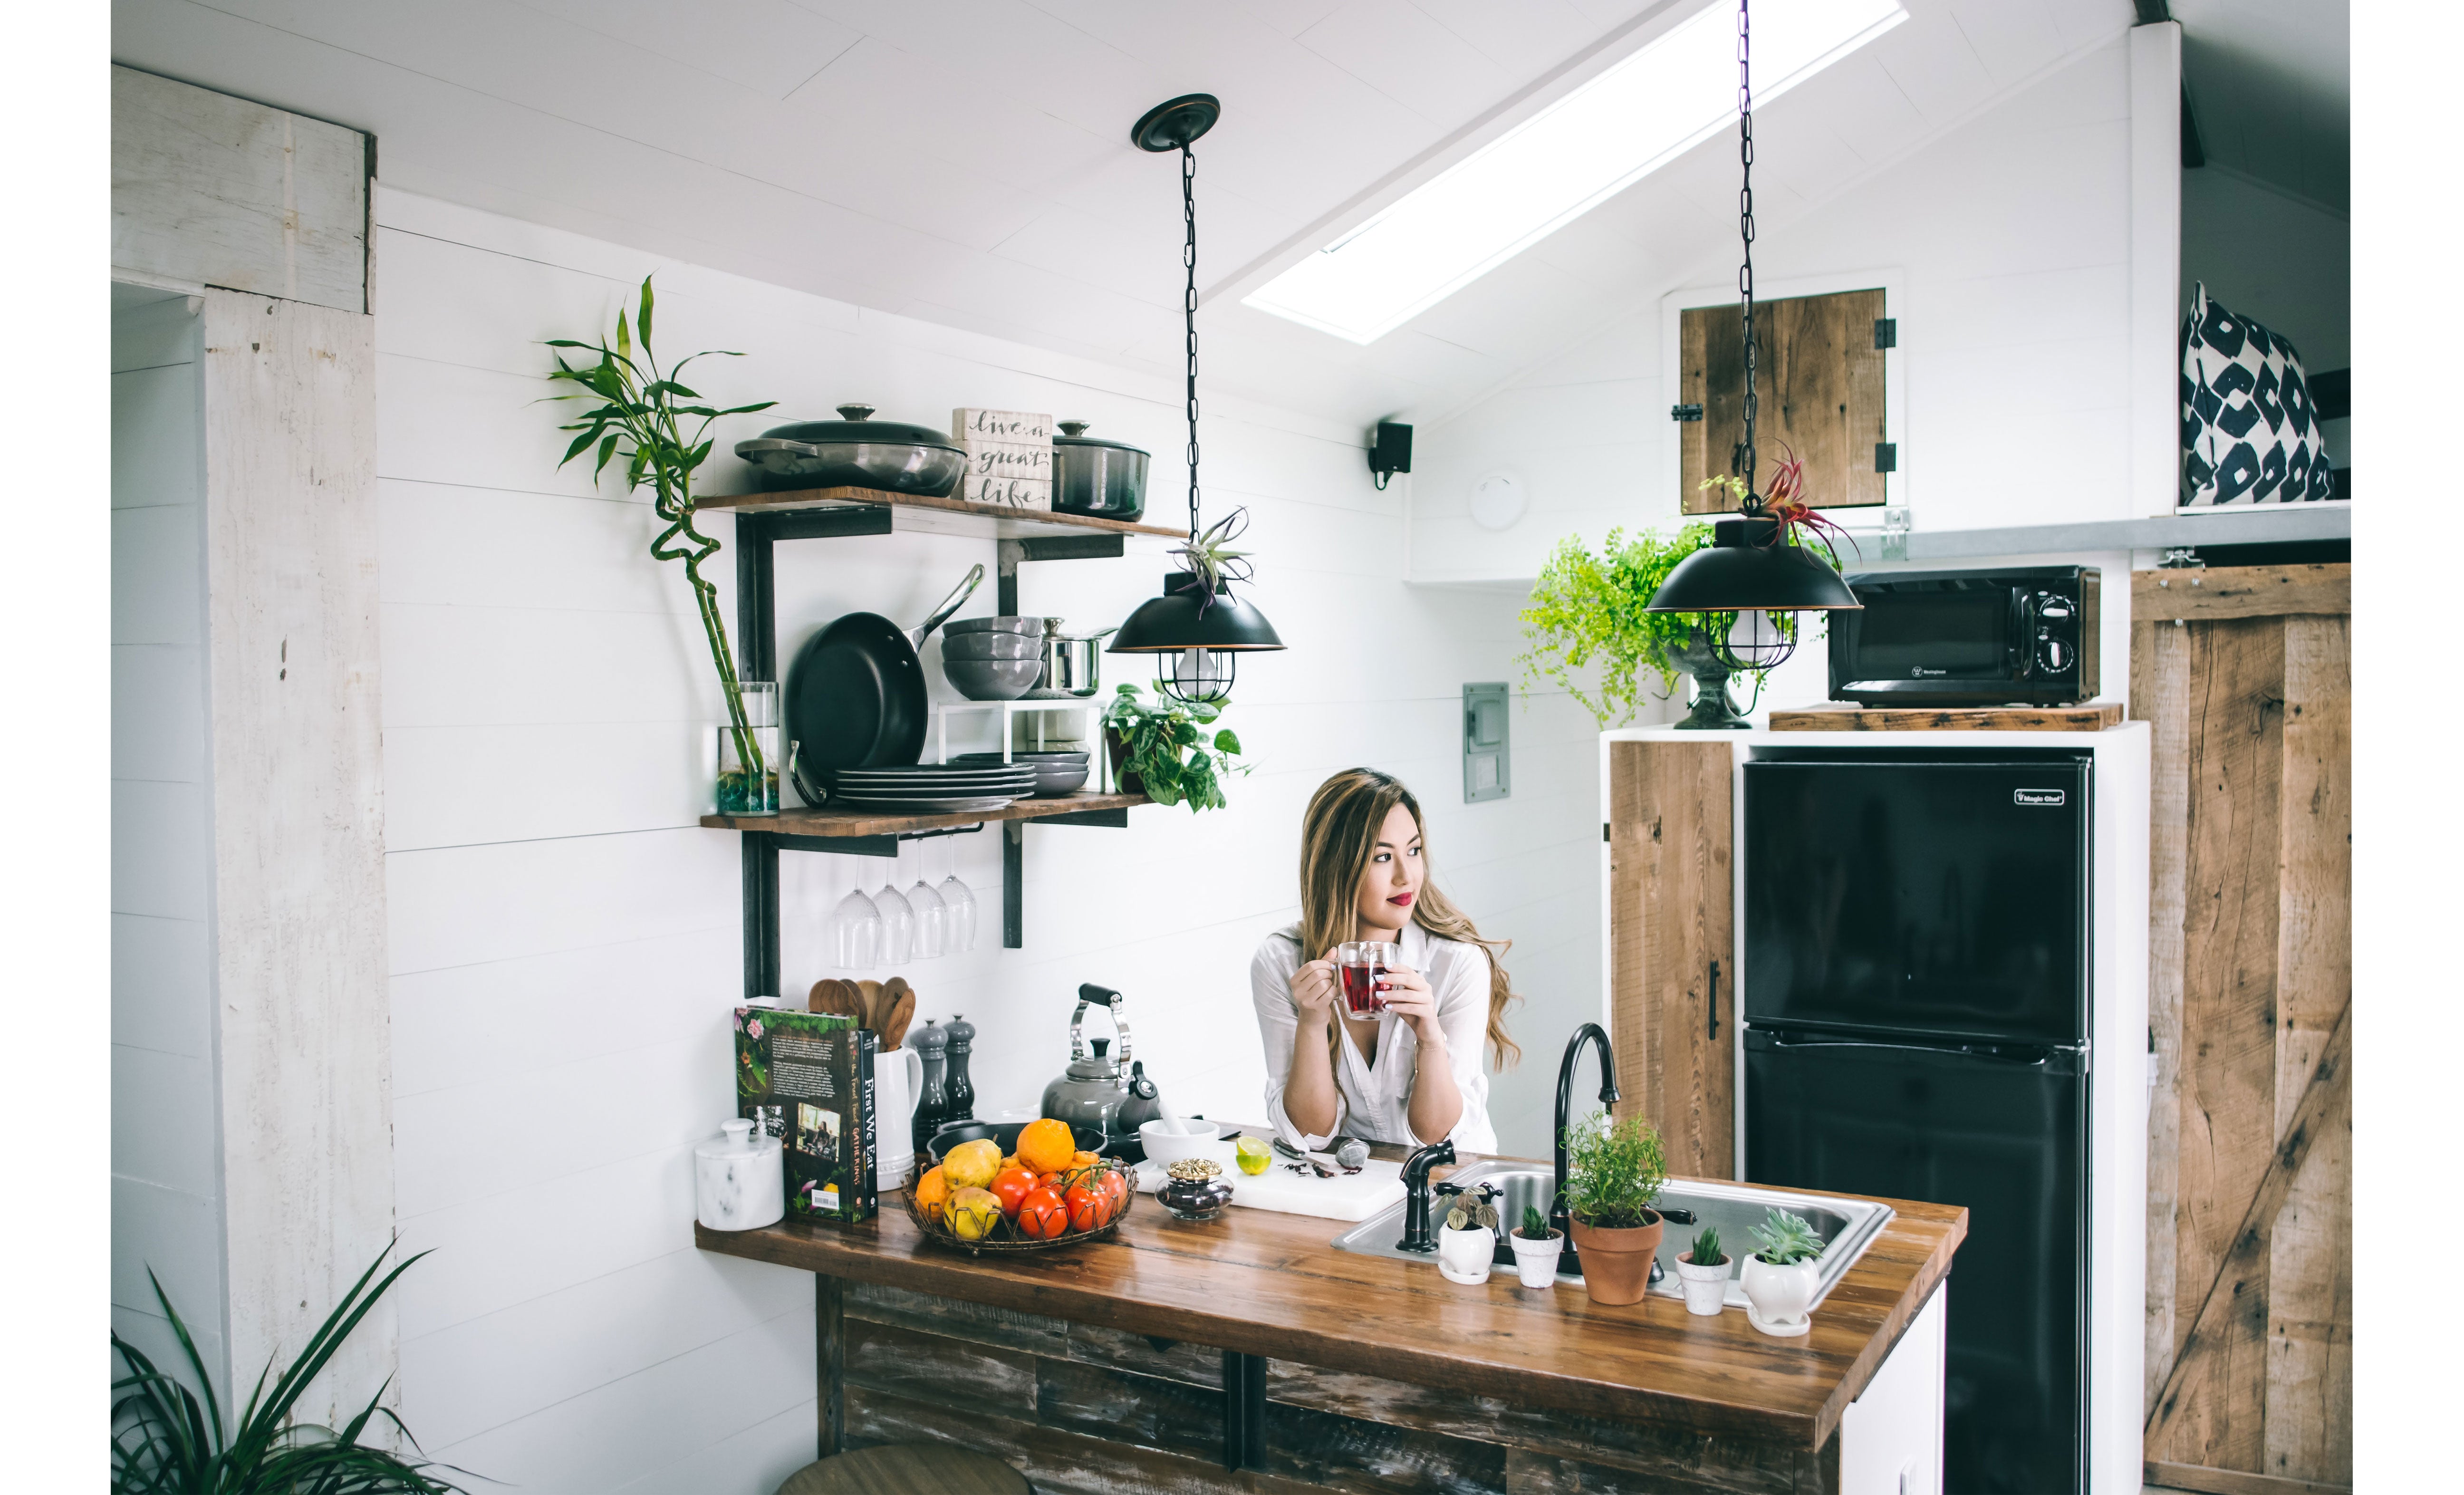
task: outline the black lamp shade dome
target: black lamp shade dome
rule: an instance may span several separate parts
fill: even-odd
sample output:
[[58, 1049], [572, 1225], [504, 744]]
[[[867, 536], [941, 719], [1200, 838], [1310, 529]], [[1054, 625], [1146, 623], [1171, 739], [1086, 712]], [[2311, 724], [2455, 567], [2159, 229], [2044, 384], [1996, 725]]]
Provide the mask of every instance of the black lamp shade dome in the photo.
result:
[[1270, 651], [1287, 648], [1264, 614], [1255, 606], [1240, 600], [1226, 587], [1219, 589], [1201, 612], [1199, 586], [1185, 571], [1167, 575], [1164, 593], [1140, 605], [1115, 633], [1107, 653], [1163, 653], [1197, 649], [1223, 651]]
[[1809, 548], [1775, 539], [1777, 520], [1760, 516], [1724, 518], [1715, 525], [1713, 545], [1685, 558], [1665, 578], [1646, 606], [1646, 611], [1696, 613], [1853, 609], [1862, 606], [1838, 572]]

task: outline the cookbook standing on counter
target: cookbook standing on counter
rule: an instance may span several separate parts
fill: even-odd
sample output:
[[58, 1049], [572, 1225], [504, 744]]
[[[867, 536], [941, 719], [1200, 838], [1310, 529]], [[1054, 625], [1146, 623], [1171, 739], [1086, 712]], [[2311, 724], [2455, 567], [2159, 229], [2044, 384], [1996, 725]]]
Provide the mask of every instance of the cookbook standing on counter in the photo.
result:
[[1284, 1141], [1309, 1151], [1323, 1150], [1336, 1134], [1411, 1146], [1450, 1138], [1463, 1154], [1497, 1152], [1481, 1049], [1487, 1044], [1502, 1067], [1520, 1055], [1502, 1020], [1513, 994], [1497, 956], [1505, 944], [1482, 939], [1472, 922], [1428, 882], [1419, 805], [1401, 781], [1370, 768], [1337, 773], [1315, 792], [1305, 814], [1301, 864], [1302, 919], [1262, 942], [1252, 963], [1253, 999], [1265, 1052], [1268, 1116]]

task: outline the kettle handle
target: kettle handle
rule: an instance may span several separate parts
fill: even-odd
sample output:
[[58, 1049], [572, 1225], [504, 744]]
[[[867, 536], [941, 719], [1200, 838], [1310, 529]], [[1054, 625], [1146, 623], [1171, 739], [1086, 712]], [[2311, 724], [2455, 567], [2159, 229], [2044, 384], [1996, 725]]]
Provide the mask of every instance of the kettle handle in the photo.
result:
[[1087, 1059], [1088, 1051], [1083, 1034], [1083, 1022], [1090, 1005], [1101, 1005], [1110, 1010], [1118, 1044], [1117, 1063], [1125, 1066], [1132, 1059], [1131, 1033], [1122, 1015], [1121, 1007], [1123, 1000], [1119, 992], [1089, 983], [1082, 983], [1079, 989], [1080, 1000], [1073, 1014], [1070, 1026], [1072, 1063]]

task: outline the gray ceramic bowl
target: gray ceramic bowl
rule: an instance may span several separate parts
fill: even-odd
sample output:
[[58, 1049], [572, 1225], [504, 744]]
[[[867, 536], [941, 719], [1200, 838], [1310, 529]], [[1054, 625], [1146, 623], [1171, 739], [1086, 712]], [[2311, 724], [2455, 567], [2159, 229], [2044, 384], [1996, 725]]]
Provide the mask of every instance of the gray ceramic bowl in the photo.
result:
[[1090, 771], [1089, 765], [1082, 762], [1074, 765], [1055, 763], [1038, 763], [1034, 797], [1053, 797], [1073, 793], [1087, 783]]
[[1043, 671], [1041, 658], [1010, 660], [976, 660], [948, 658], [945, 653], [942, 667], [946, 678], [962, 695], [975, 700], [1012, 700], [1031, 690]]
[[1006, 660], [1032, 659], [1041, 660], [1043, 653], [1043, 639], [1021, 634], [993, 631], [981, 631], [946, 637], [941, 643], [944, 659]]
[[1003, 615], [959, 619], [945, 624], [942, 630], [946, 636], [990, 631], [1027, 635], [1040, 638], [1044, 630], [1044, 618], [1040, 616]]

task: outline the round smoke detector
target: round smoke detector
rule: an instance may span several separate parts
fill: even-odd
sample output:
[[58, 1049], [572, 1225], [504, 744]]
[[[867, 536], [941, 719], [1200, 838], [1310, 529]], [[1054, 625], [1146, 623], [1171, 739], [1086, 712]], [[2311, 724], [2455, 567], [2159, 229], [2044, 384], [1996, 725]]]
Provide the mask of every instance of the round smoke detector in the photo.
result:
[[1527, 503], [1522, 482], [1515, 475], [1501, 473], [1486, 475], [1474, 486], [1471, 501], [1471, 514], [1475, 522], [1486, 530], [1501, 531], [1510, 527], [1523, 516]]

